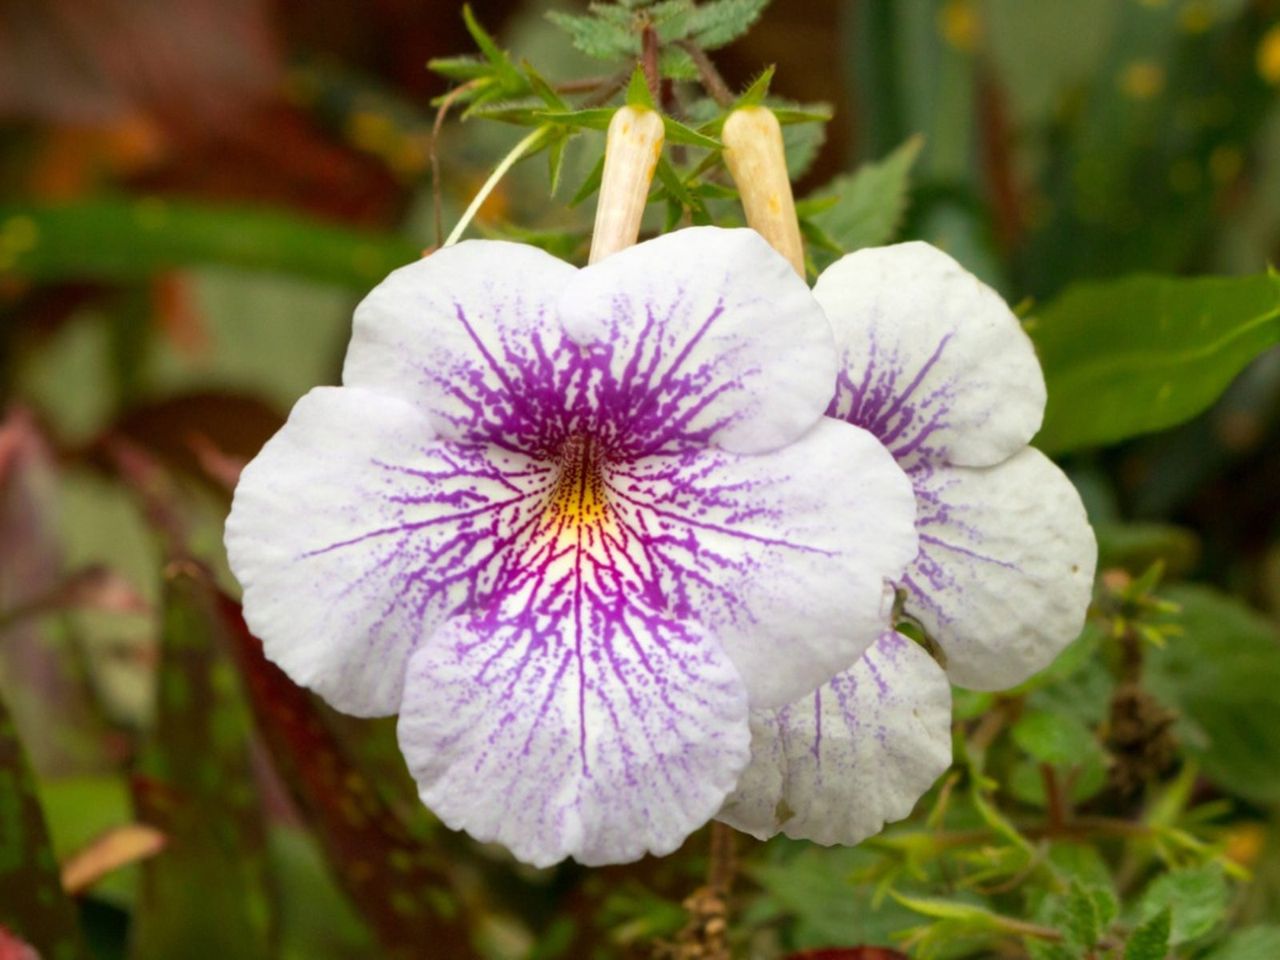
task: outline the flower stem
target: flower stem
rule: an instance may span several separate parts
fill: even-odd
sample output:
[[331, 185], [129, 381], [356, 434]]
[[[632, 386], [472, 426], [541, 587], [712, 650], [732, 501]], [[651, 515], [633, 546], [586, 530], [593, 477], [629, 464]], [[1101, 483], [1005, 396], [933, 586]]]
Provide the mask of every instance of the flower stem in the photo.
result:
[[505, 175], [517, 161], [536, 148], [547, 134], [549, 128], [540, 125], [517, 143], [512, 149], [499, 163], [477, 193], [464, 213], [442, 246], [449, 247], [458, 242], [461, 236], [487, 198]]

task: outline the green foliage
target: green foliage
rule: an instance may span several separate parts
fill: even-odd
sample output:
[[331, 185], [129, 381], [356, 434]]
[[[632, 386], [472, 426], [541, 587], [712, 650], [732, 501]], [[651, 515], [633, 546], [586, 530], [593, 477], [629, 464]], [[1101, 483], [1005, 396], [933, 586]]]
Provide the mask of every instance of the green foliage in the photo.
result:
[[36, 949], [40, 956], [52, 960], [81, 960], [86, 956], [77, 923], [74, 905], [63, 892], [44, 817], [18, 736], [5, 706], [0, 701], [0, 929], [0, 947], [5, 947], [3, 929], [8, 930]]
[[[552, 11], [546, 15], [558, 26], [565, 31], [576, 48], [590, 57], [607, 61], [624, 61], [641, 55], [641, 32], [650, 27], [663, 43], [690, 42], [708, 51], [728, 45], [748, 31], [768, 4], [769, 0], [710, 0], [701, 4], [688, 0], [657, 0], [657, 2], [615, 4], [592, 2], [586, 15]], [[696, 74], [687, 57], [678, 48], [663, 51], [673, 55], [660, 61], [662, 75], [676, 79], [689, 79]]]
[[1229, 893], [1222, 870], [1217, 864], [1206, 864], [1201, 866], [1173, 871], [1157, 877], [1148, 888], [1139, 906], [1141, 920], [1146, 923], [1167, 912], [1171, 918], [1168, 934], [1169, 943], [1175, 946], [1198, 939], [1208, 934], [1225, 918]]
[[1125, 947], [1124, 960], [1166, 960], [1168, 952], [1171, 921], [1170, 911], [1166, 908], [1152, 916], [1135, 929]]
[[217, 599], [208, 575], [188, 561], [177, 561], [167, 574], [163, 600], [162, 660], [158, 674], [156, 728], [141, 760], [142, 777], [134, 788], [139, 817], [166, 834], [166, 849], [143, 865], [137, 917], [132, 934], [132, 960], [159, 960], [179, 956], [193, 958], [270, 958], [274, 936], [274, 906], [267, 865], [265, 828], [249, 761], [249, 722], [234, 669], [225, 656], [226, 637], [217, 615]]
[[1229, 936], [1224, 942], [1205, 956], [1205, 960], [1273, 960], [1280, 955], [1280, 926], [1259, 926], [1238, 931]]
[[883, 245], [892, 239], [900, 225], [907, 206], [910, 173], [923, 145], [919, 138], [911, 138], [879, 162], [866, 164], [854, 172], [838, 178], [805, 200], [814, 212], [803, 222], [807, 234], [816, 245], [815, 258], [820, 269], [835, 256], [869, 246]]
[[1178, 729], [1188, 755], [1196, 758], [1210, 778], [1238, 795], [1263, 803], [1280, 802], [1280, 772], [1275, 761], [1280, 752], [1280, 663], [1280, 639], [1274, 626], [1233, 598], [1203, 586], [1182, 585], [1163, 594], [1179, 607], [1180, 634], [1150, 654], [1149, 682], [1154, 694], [1178, 710], [1181, 717]]
[[1058, 453], [1115, 442], [1182, 423], [1209, 405], [1249, 361], [1280, 340], [1280, 277], [1268, 274], [1253, 277], [1184, 279], [1141, 277], [1073, 287], [1053, 302], [1039, 309], [1029, 327], [1044, 368], [1049, 397], [1045, 420], [1035, 443], [1047, 452]]
[[63, 205], [0, 204], [0, 225], [22, 224], [23, 234], [31, 239], [8, 265], [10, 275], [37, 281], [80, 280], [123, 281], [149, 277], [160, 271], [216, 263], [294, 276], [363, 290], [394, 269], [421, 256], [421, 248], [403, 237], [338, 227], [295, 214], [240, 207], [220, 207], [162, 199], [121, 197], [85, 200]]

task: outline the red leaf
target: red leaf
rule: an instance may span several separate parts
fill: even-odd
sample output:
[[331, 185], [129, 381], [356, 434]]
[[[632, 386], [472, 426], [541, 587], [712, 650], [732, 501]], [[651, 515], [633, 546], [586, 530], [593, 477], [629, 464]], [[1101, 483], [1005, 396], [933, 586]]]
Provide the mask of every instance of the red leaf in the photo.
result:
[[315, 700], [263, 656], [260, 642], [248, 632], [237, 604], [224, 597], [223, 608], [252, 708], [277, 769], [330, 861], [335, 876], [390, 955], [397, 960], [421, 957], [424, 944], [432, 944], [433, 955], [464, 958], [474, 955], [462, 920], [441, 913], [441, 901], [453, 900], [450, 879], [444, 867], [354, 760]]

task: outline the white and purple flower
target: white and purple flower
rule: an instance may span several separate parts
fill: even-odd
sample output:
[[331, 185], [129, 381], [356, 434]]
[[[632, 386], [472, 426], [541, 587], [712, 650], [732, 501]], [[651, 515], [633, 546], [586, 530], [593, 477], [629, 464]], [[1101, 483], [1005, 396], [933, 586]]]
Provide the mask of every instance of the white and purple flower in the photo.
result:
[[949, 681], [981, 691], [1012, 687], [1043, 667], [1079, 633], [1088, 607], [1096, 561], [1096, 543], [1077, 492], [1062, 471], [1028, 443], [1040, 426], [1045, 402], [1044, 380], [1030, 340], [1001, 298], [944, 253], [922, 242], [852, 253], [825, 270], [813, 290], [834, 328], [840, 359], [837, 391], [827, 413], [872, 432], [910, 476], [918, 505], [919, 552], [898, 583], [904, 595], [903, 610], [921, 624], [943, 653], [945, 668], [900, 634], [887, 632], [854, 667], [811, 695], [780, 710], [752, 711], [753, 760], [720, 818], [761, 838], [780, 832], [825, 843], [854, 844], [909, 813], [919, 797], [949, 765], [951, 752]]
[[[359, 715], [399, 714], [400, 743], [427, 805], [448, 825], [503, 844], [528, 863], [549, 864], [568, 856], [593, 865], [671, 851], [719, 810], [749, 762], [749, 713], [784, 708], [850, 667], [885, 631], [895, 582], [909, 584], [934, 569], [917, 558], [916, 501], [936, 490], [951, 512], [924, 528], [931, 537], [960, 523], [983, 529], [987, 496], [965, 514], [941, 459], [913, 485], [873, 432], [898, 452], [920, 431], [894, 429], [894, 410], [861, 428], [825, 414], [837, 378], [837, 349], [821, 306], [790, 266], [753, 231], [695, 227], [634, 246], [581, 271], [527, 245], [475, 241], [448, 248], [391, 275], [360, 304], [341, 386], [309, 393], [240, 479], [225, 536], [231, 565], [245, 589], [245, 615], [272, 659], [339, 709]], [[867, 663], [932, 661], [918, 647], [881, 642]], [[945, 430], [932, 429], [914, 449], [950, 451]], [[884, 341], [881, 364], [910, 362], [906, 347]], [[921, 394], [907, 392], [902, 406], [937, 419]], [[949, 380], [925, 383], [930, 397], [960, 386]], [[958, 600], [936, 622], [944, 628], [965, 610]], [[970, 573], [955, 573], [947, 589], [964, 590]], [[913, 698], [917, 691], [885, 687], [885, 697]], [[964, 543], [976, 555], [1000, 545]], [[848, 383], [862, 382], [846, 355]], [[845, 352], [851, 324], [840, 320]]]

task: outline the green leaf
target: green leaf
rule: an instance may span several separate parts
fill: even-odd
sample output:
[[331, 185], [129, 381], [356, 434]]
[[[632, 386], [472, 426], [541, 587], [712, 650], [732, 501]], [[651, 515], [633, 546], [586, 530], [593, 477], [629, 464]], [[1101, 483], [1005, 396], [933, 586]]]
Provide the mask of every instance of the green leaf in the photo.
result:
[[1096, 944], [1109, 923], [1114, 919], [1115, 900], [1108, 890], [1101, 888], [1087, 887], [1074, 878], [1062, 907], [1061, 920], [1064, 931], [1075, 945], [1087, 950]]
[[233, 666], [225, 659], [225, 641], [210, 577], [189, 561], [176, 561], [165, 579], [162, 613], [162, 653], [157, 678], [157, 711], [154, 732], [143, 753], [135, 794], [140, 819], [162, 831], [168, 839], [164, 851], [145, 862], [131, 936], [133, 960], [246, 958], [271, 958], [274, 931], [271, 883], [267, 875], [265, 830], [249, 760], [249, 724]]
[[632, 73], [624, 94], [626, 104], [634, 108], [656, 110], [657, 108], [644, 71], [641, 67], [637, 66]]
[[586, 108], [577, 110], [559, 111], [541, 110], [537, 115], [543, 121], [574, 128], [606, 130], [617, 109], [608, 106], [598, 108]]
[[814, 199], [837, 198], [835, 205], [812, 216], [812, 221], [846, 253], [865, 247], [880, 245], [891, 241], [899, 226], [907, 205], [910, 172], [923, 144], [922, 138], [912, 137], [880, 162], [866, 164], [853, 173], [839, 177], [815, 193]]
[[1034, 443], [1052, 455], [1115, 442], [1182, 423], [1210, 405], [1249, 361], [1280, 341], [1280, 276], [1267, 274], [1234, 278], [1177, 278], [1138, 276], [1107, 282], [1076, 285], [1037, 312], [1028, 327], [1044, 368], [1049, 395], [1044, 424]]
[[777, 68], [773, 64], [763, 70], [751, 83], [733, 105], [732, 109], [748, 108], [761, 105], [767, 96]]
[[1188, 585], [1167, 589], [1160, 595], [1182, 608], [1178, 618], [1183, 633], [1170, 639], [1163, 649], [1148, 649], [1146, 679], [1152, 693], [1181, 713], [1178, 730], [1185, 752], [1199, 762], [1207, 777], [1233, 793], [1262, 804], [1280, 803], [1280, 770], [1274, 760], [1280, 753], [1280, 658], [1280, 636], [1272, 623], [1245, 607], [1240, 601], [1207, 587]]
[[1099, 746], [1091, 731], [1080, 721], [1074, 717], [1038, 710], [1028, 710], [1014, 725], [1011, 732], [1015, 743], [1036, 761], [1062, 766], [1071, 766], [1081, 762], [1090, 755], [1098, 752]]
[[723, 149], [723, 144], [718, 140], [702, 133], [664, 114], [663, 119], [665, 138], [667, 142], [697, 147], [705, 149], [718, 151]]
[[601, 156], [568, 203], [569, 207], [573, 208], [578, 206], [598, 191], [602, 182], [604, 162], [603, 156]]
[[713, 0], [699, 6], [689, 21], [689, 34], [691, 39], [704, 49], [711, 50], [727, 45], [746, 33], [755, 23], [771, 0]]
[[491, 66], [487, 60], [470, 55], [461, 55], [448, 57], [432, 58], [427, 63], [428, 69], [449, 79], [461, 82], [473, 80], [488, 75], [491, 71]]
[[1258, 926], [1238, 931], [1230, 935], [1226, 940], [1205, 956], [1203, 960], [1276, 960], [1280, 955], [1280, 926]]
[[1177, 870], [1158, 876], [1145, 891], [1139, 909], [1140, 916], [1147, 922], [1165, 912], [1170, 912], [1172, 917], [1168, 936], [1170, 944], [1177, 945], [1199, 938], [1214, 929], [1225, 916], [1229, 900], [1229, 891], [1221, 866], [1212, 863], [1199, 866]]
[[621, 22], [597, 16], [564, 13], [560, 11], [548, 11], [547, 18], [566, 32], [575, 48], [592, 58], [610, 61], [624, 60], [638, 56], [640, 52], [640, 38], [629, 19]]
[[55, 205], [0, 204], [0, 228], [20, 221], [31, 245], [14, 256], [9, 273], [34, 280], [90, 280], [123, 281], [145, 278], [166, 270], [205, 264], [228, 265], [291, 275], [358, 289], [369, 288], [394, 269], [420, 257], [419, 245], [394, 235], [353, 230], [291, 214], [244, 207], [219, 207], [157, 199], [102, 198]]
[[1165, 960], [1168, 952], [1171, 917], [1169, 909], [1165, 908], [1144, 922], [1133, 931], [1125, 947], [1124, 960]]
[[86, 956], [78, 929], [74, 904], [63, 892], [45, 821], [17, 731], [4, 704], [0, 701], [0, 928], [6, 928], [28, 943], [46, 960], [75, 960]]

